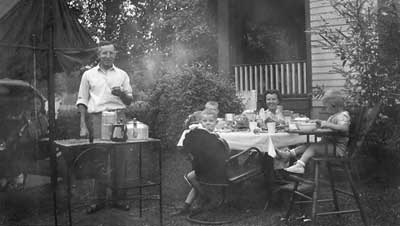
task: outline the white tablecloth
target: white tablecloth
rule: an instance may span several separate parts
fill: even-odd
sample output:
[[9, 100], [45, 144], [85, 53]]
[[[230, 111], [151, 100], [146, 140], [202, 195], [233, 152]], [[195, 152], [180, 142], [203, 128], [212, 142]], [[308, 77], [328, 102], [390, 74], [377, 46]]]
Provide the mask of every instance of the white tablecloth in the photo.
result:
[[226, 140], [229, 145], [231, 149], [237, 149], [242, 150], [250, 147], [254, 147], [259, 148], [261, 152], [268, 153], [271, 157], [275, 158], [276, 156], [275, 148], [279, 148], [284, 147], [291, 145], [305, 143], [307, 142], [307, 138], [305, 135], [301, 135], [290, 133], [282, 132], [270, 134], [271, 133], [261, 133], [255, 134], [251, 132], [224, 132], [218, 133], [220, 137]]
[[[266, 153], [273, 158], [277, 157], [275, 149], [292, 145], [306, 143], [307, 141], [307, 135], [300, 135], [292, 133], [280, 132], [271, 134], [262, 132], [257, 134], [250, 132], [218, 132], [221, 138], [225, 139], [231, 149], [236, 149], [243, 150], [252, 147], [258, 148], [261, 152]], [[287, 162], [275, 161], [275, 169], [282, 168], [287, 166]], [[181, 136], [177, 146], [182, 146], [186, 133], [190, 131], [186, 129]]]

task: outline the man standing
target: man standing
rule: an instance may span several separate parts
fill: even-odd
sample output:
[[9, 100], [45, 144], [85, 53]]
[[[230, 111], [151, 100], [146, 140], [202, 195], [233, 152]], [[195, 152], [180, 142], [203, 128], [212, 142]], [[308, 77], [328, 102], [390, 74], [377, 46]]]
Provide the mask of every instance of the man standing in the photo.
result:
[[[107, 41], [99, 42], [98, 52], [99, 64], [83, 73], [79, 89], [78, 98], [76, 104], [80, 113], [80, 137], [91, 136], [94, 138], [100, 138], [101, 134], [101, 117], [103, 111], [116, 111], [118, 116], [118, 120], [121, 118], [125, 120], [124, 110], [133, 100], [129, 77], [126, 72], [114, 66], [114, 62], [116, 57], [117, 52], [114, 44]], [[96, 181], [96, 195], [99, 200], [105, 199], [106, 188]], [[98, 202], [89, 206], [86, 213], [92, 213], [104, 207], [104, 202]], [[116, 207], [126, 210], [130, 208], [129, 204], [120, 201], [114, 203]], [[120, 167], [116, 169], [117, 180], [120, 179], [121, 169], [125, 167]], [[121, 198], [124, 194], [117, 194], [117, 200]]]

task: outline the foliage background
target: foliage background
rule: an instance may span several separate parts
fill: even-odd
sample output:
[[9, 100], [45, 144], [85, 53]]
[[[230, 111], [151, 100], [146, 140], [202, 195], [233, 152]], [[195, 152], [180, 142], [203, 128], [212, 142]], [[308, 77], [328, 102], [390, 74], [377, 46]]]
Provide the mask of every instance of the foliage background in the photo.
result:
[[150, 103], [152, 115], [152, 119], [151, 126], [154, 130], [155, 137], [159, 137], [165, 143], [167, 147], [171, 148], [175, 147], [178, 140], [184, 128], [184, 121], [188, 115], [198, 110], [203, 110], [206, 102], [211, 100], [219, 102], [220, 117], [229, 112], [239, 113], [242, 109], [241, 101], [236, 96], [233, 82], [224, 79], [225, 76], [218, 75], [204, 65], [195, 65], [184, 67], [172, 74], [165, 74], [162, 78], [158, 80], [151, 94]]
[[343, 63], [340, 67], [335, 67], [336, 71], [342, 74], [346, 79], [346, 89], [350, 97], [351, 105], [365, 105], [372, 106], [382, 104], [381, 112], [367, 140], [365, 150], [362, 154], [374, 162], [374, 164], [364, 164], [364, 168], [369, 169], [372, 176], [377, 174], [381, 177], [387, 179], [396, 175], [392, 169], [400, 169], [399, 161], [400, 129], [399, 113], [400, 81], [400, 51], [400, 19], [398, 2], [389, 0], [376, 2], [372, 0], [331, 0], [332, 4], [340, 16], [345, 19], [347, 25], [340, 27], [332, 27], [327, 23], [320, 29], [319, 34], [323, 39], [322, 44], [333, 50]]
[[[150, 126], [152, 137], [161, 138], [165, 147], [170, 149], [175, 147], [184, 125], [184, 121], [188, 115], [194, 111], [203, 109], [205, 103], [209, 100], [219, 101], [221, 115], [226, 112], [240, 112], [242, 108], [240, 101], [236, 96], [232, 81], [226, 80], [228, 76], [216, 74], [217, 50], [216, 31], [208, 1], [194, 0], [136, 1], [118, 0], [112, 1], [106, 0], [94, 1], [86, 0], [82, 1], [68, 0], [70, 7], [95, 40], [111, 40], [117, 44], [119, 52], [116, 65], [127, 71], [130, 76], [136, 101], [128, 109], [128, 117], [136, 118]], [[63, 111], [60, 115], [58, 127], [60, 128], [59, 137], [75, 137], [77, 126], [72, 121], [76, 120], [76, 114], [69, 109]], [[71, 93], [77, 90], [76, 82], [63, 82], [67, 79], [60, 77], [58, 81], [58, 90], [65, 90]]]

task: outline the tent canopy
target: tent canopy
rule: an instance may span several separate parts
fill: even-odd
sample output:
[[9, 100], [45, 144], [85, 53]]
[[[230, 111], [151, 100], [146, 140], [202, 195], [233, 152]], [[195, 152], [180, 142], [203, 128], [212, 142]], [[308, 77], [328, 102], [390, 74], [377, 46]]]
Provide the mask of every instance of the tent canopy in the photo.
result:
[[50, 47], [50, 39], [51, 25], [53, 25], [54, 36], [54, 52], [56, 56], [55, 67], [57, 71], [70, 71], [77, 67], [90, 63], [96, 54], [95, 48], [96, 44], [85, 30], [79, 23], [76, 17], [72, 15], [65, 1], [61, 0], [0, 0], [0, 63], [0, 77], [9, 77], [14, 78], [19, 77], [8, 73], [19, 68], [23, 71], [24, 69], [37, 67], [40, 74], [40, 68], [46, 68], [48, 50]]

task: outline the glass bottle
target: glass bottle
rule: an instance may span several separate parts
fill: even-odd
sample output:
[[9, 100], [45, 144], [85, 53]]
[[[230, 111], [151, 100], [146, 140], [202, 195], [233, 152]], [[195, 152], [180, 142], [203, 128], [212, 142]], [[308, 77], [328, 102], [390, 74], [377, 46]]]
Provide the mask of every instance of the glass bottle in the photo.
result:
[[135, 117], [133, 120], [133, 131], [132, 129], [133, 135], [132, 136], [133, 138], [137, 138], [138, 134], [137, 124], [137, 120]]

